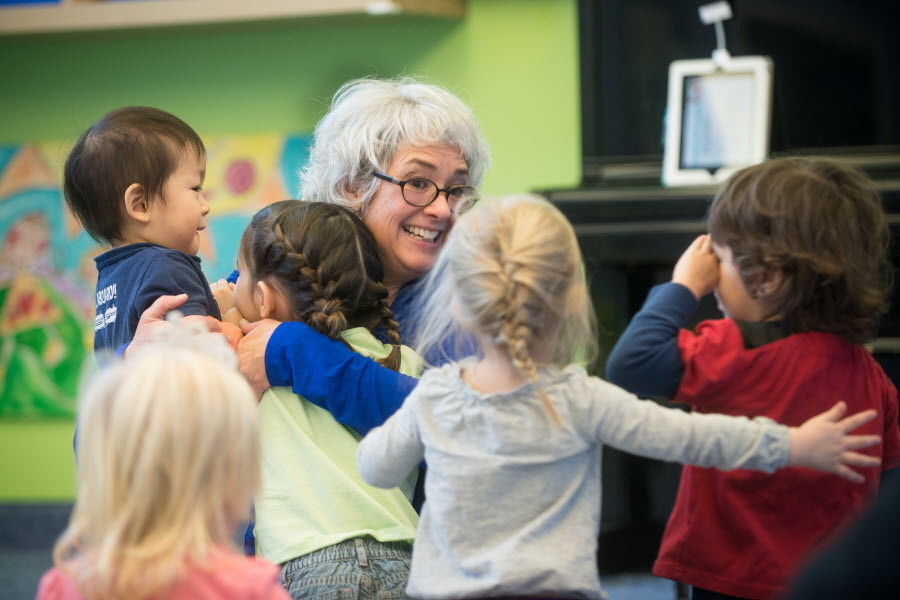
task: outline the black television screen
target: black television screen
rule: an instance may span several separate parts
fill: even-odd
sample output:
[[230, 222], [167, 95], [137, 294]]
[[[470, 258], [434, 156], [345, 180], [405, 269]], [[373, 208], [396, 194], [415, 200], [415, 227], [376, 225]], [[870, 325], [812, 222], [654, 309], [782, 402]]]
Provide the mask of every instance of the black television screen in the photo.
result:
[[[772, 57], [774, 68], [770, 154], [873, 152], [877, 150], [898, 151], [900, 138], [900, 2], [894, 0], [855, 1], [845, 0], [730, 0], [733, 18], [724, 22], [726, 47], [733, 56], [762, 55]], [[697, 7], [707, 2], [676, 0], [579, 0], [582, 102], [582, 137], [585, 181], [604, 179], [611, 165], [647, 164], [652, 177], [658, 177], [662, 154], [668, 66], [674, 59], [709, 58], [717, 44], [714, 27], [700, 22]]]

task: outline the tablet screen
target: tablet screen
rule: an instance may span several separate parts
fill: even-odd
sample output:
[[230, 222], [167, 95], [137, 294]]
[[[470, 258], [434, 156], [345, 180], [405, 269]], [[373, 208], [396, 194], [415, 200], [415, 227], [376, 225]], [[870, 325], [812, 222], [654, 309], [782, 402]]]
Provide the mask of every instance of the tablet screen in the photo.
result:
[[768, 138], [771, 108], [772, 61], [768, 57], [758, 56], [731, 57], [726, 55], [710, 59], [694, 59], [674, 61], [670, 64], [662, 179], [663, 185], [713, 185], [721, 182], [738, 169], [764, 160], [768, 150]]
[[680, 169], [716, 169], [730, 165], [745, 165], [753, 162], [754, 73], [734, 73], [685, 77], [682, 119]]

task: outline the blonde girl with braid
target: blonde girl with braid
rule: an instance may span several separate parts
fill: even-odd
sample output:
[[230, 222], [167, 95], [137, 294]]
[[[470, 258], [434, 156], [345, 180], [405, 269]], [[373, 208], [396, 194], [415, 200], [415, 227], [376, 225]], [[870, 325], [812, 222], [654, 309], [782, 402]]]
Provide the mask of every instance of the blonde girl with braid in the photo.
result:
[[[410, 502], [418, 469], [413, 468], [390, 489], [378, 489], [363, 482], [356, 469], [355, 454], [361, 435], [352, 428], [339, 424], [331, 413], [309, 402], [286, 387], [272, 387], [263, 394], [258, 407], [262, 448], [262, 486], [255, 500], [255, 552], [282, 567], [282, 583], [294, 600], [344, 592], [354, 598], [403, 598], [418, 517]], [[233, 290], [233, 306], [222, 309], [232, 319], [298, 321], [395, 371], [418, 378], [423, 361], [408, 348], [400, 345], [399, 327], [388, 305], [388, 291], [381, 282], [383, 272], [374, 239], [356, 212], [334, 204], [288, 200], [266, 206], [253, 217], [241, 239], [238, 258], [239, 276]], [[376, 324], [385, 327], [390, 344], [379, 342], [370, 331]]]
[[572, 227], [555, 206], [538, 197], [518, 196], [483, 202], [459, 218], [433, 268], [426, 277], [415, 348], [422, 353], [445, 346], [445, 340], [463, 330], [473, 332], [479, 343], [477, 355], [428, 370], [399, 410], [380, 427], [374, 428], [358, 446], [357, 462], [363, 481], [387, 489], [403, 480], [410, 468], [426, 460], [425, 501], [417, 534], [407, 592], [413, 598], [469, 598], [504, 597], [603, 598], [596, 563], [601, 491], [601, 448], [605, 444], [644, 456], [726, 469], [755, 469], [770, 472], [789, 465], [806, 466], [854, 479], [859, 476], [850, 466], [870, 466], [878, 459], [852, 451], [878, 442], [878, 436], [853, 436], [846, 433], [874, 417], [872, 410], [841, 420], [845, 408], [841, 404], [792, 429], [769, 420], [687, 413], [645, 401], [588, 373], [574, 361], [590, 357], [596, 337], [580, 251]]

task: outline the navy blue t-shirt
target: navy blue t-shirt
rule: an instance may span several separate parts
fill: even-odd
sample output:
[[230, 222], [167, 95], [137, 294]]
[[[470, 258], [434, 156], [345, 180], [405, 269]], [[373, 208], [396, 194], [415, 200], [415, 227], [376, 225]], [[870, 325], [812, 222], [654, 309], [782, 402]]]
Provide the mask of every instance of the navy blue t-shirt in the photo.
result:
[[221, 319], [220, 311], [200, 266], [200, 258], [179, 251], [148, 243], [137, 243], [110, 250], [95, 258], [98, 274], [96, 301], [94, 351], [111, 353], [132, 340], [141, 315], [159, 296], [187, 293], [189, 298], [178, 310], [185, 315], [203, 315]]

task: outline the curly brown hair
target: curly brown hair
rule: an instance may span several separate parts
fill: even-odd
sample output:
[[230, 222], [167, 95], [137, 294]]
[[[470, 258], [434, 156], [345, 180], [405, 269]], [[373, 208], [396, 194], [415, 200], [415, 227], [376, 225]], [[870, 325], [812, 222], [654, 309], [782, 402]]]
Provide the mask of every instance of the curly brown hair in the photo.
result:
[[713, 242], [730, 247], [736, 265], [751, 296], [756, 297], [762, 277], [768, 272], [781, 270], [782, 283], [768, 299], [775, 313], [779, 314], [793, 332], [816, 330], [831, 332], [852, 343], [862, 343], [875, 337], [879, 319], [889, 309], [888, 297], [893, 281], [893, 270], [889, 257], [890, 236], [879, 194], [871, 180], [858, 170], [834, 160], [817, 158], [787, 158], [769, 161], [742, 169], [730, 177], [714, 198], [709, 212], [708, 227]]
[[330, 338], [341, 341], [340, 332], [351, 327], [361, 326], [369, 328], [381, 321], [393, 346], [391, 354], [378, 362], [394, 371], [400, 367], [400, 337], [399, 326], [389, 306], [387, 288], [382, 284], [383, 268], [374, 237], [356, 213], [336, 204], [294, 200], [286, 200], [271, 204], [257, 212], [243, 233], [239, 251], [248, 272], [240, 275], [273, 285], [285, 295], [292, 309], [292, 319], [305, 323]]

